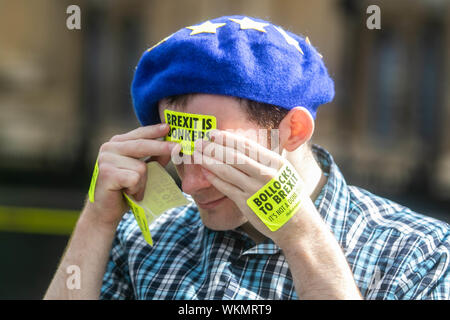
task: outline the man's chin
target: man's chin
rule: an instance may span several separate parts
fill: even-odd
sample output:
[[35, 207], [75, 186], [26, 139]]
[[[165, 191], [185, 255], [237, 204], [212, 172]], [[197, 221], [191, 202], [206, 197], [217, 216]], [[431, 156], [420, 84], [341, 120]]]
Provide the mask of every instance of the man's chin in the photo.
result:
[[210, 229], [217, 231], [222, 231], [235, 229], [243, 224], [247, 221], [233, 201], [228, 198], [215, 208], [209, 209], [198, 207], [203, 224]]

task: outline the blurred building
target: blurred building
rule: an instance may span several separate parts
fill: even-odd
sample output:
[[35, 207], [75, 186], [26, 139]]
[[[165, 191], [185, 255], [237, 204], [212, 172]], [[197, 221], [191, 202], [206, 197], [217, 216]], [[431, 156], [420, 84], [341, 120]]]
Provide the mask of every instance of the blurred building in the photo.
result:
[[361, 183], [389, 193], [415, 192], [424, 193], [443, 199], [450, 199], [450, 150], [448, 125], [450, 118], [450, 77], [448, 59], [450, 51], [450, 2], [443, 1], [369, 1], [380, 5], [382, 15], [382, 30], [374, 31], [361, 27], [367, 17], [363, 9], [368, 5], [355, 1], [345, 1], [346, 31], [346, 44], [341, 65], [340, 80], [344, 87], [339, 91], [338, 108], [342, 108], [340, 122], [345, 124], [345, 142], [340, 153], [351, 176]]
[[[388, 193], [400, 193], [412, 189], [442, 198], [450, 198], [450, 148], [448, 122], [450, 115], [449, 66], [447, 60], [450, 43], [450, 13], [448, 1], [283, 1], [265, 0], [243, 1], [87, 1], [63, 1], [43, 0], [39, 2], [0, 0], [0, 42], [0, 103], [3, 111], [0, 115], [0, 171], [15, 181], [24, 171], [39, 180], [44, 176], [54, 183], [63, 174], [66, 178], [78, 180], [92, 167], [99, 145], [113, 135], [138, 126], [131, 104], [129, 87], [137, 61], [145, 49], [182, 27], [225, 14], [241, 13], [268, 19], [296, 33], [307, 35], [323, 55], [326, 64], [336, 83], [336, 98], [332, 103], [319, 109], [315, 141], [330, 149], [353, 182]], [[67, 5], [77, 3], [82, 11], [82, 31], [68, 30], [65, 26]], [[366, 25], [368, 4], [378, 4], [381, 9], [382, 30], [367, 30]]]
[[[223, 15], [242, 14], [267, 19], [295, 33], [307, 36], [322, 55], [336, 86], [336, 96], [333, 102], [319, 109], [314, 141], [331, 151], [349, 182], [389, 197], [424, 198], [428, 204], [444, 213], [450, 206], [450, 91], [450, 2], [443, 0], [401, 0], [393, 1], [333, 0], [302, 1], [296, 0], [129, 0], [125, 1], [67, 0], [0, 0], [0, 201], [0, 205], [71, 209], [78, 210], [82, 207], [99, 146], [115, 134], [126, 132], [138, 126], [131, 103], [129, 87], [140, 55], [149, 47], [181, 28]], [[67, 30], [66, 25], [66, 7], [75, 3], [81, 7], [81, 30]], [[375, 3], [381, 8], [381, 30], [368, 30], [366, 7]]]

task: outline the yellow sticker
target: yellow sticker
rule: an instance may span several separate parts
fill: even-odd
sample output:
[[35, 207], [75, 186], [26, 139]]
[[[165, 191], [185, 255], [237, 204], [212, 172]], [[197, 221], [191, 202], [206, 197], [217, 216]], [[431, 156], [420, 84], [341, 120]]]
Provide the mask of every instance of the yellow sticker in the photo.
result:
[[300, 197], [301, 181], [298, 174], [291, 164], [287, 163], [278, 172], [276, 176], [272, 179], [258, 191], [247, 200], [247, 204], [271, 231], [276, 231], [290, 219], [297, 210], [300, 204]]
[[180, 143], [182, 147], [182, 152], [189, 155], [192, 155], [194, 150], [194, 142], [199, 139], [210, 140], [209, 132], [212, 130], [216, 129], [216, 120], [215, 116], [194, 114], [173, 111], [165, 109], [164, 114], [166, 123], [168, 123], [170, 127], [169, 133], [166, 135], [165, 140]]
[[164, 212], [172, 208], [189, 204], [189, 202], [185, 197], [172, 178], [158, 162], [152, 161], [147, 164], [147, 181], [143, 200], [137, 201], [131, 196], [124, 194], [125, 197], [134, 215], [146, 241], [153, 246], [153, 242], [150, 234], [149, 225]]
[[98, 158], [95, 164], [94, 171], [91, 180], [90, 188], [88, 193], [90, 202], [92, 202], [92, 204], [95, 200], [95, 191], [96, 183], [98, 175]]
[[140, 206], [132, 200], [129, 196], [124, 193], [124, 195], [131, 209], [141, 231], [146, 242], [153, 246], [153, 241], [150, 232], [147, 220], [145, 209]]

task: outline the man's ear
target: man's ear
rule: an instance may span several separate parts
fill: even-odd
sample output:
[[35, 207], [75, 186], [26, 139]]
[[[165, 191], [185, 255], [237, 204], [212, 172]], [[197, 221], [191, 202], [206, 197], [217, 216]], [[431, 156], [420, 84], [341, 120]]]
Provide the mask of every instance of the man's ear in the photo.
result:
[[314, 120], [312, 116], [308, 110], [303, 107], [296, 107], [291, 109], [287, 115], [283, 119], [280, 124], [279, 128], [280, 140], [280, 146], [290, 152], [294, 151], [296, 149], [311, 139], [312, 135], [314, 131]]

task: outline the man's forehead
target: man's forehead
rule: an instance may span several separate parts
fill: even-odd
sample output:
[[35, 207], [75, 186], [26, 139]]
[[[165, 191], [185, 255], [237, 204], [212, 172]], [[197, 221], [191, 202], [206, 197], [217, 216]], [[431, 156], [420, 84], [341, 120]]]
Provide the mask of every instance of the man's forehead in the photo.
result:
[[235, 128], [235, 124], [244, 129], [253, 126], [248, 120], [248, 118], [238, 98], [217, 95], [201, 94], [193, 94], [187, 99], [173, 99], [169, 98], [160, 100], [158, 103], [158, 108], [161, 120], [164, 120], [164, 114], [165, 110], [170, 110], [182, 113], [191, 114], [196, 114], [200, 116], [213, 116], [217, 119], [218, 129]]
[[[268, 141], [272, 141], [274, 133], [276, 135], [279, 129], [273, 129], [261, 128], [254, 123], [241, 118], [239, 121], [226, 121], [229, 119], [218, 119], [213, 115], [208, 115], [182, 112], [175, 110], [169, 106], [164, 108], [162, 117], [163, 121], [169, 124], [172, 130], [186, 130], [201, 130], [205, 132], [209, 131], [214, 132], [218, 130], [222, 132], [230, 133], [234, 136], [240, 136], [260, 143], [261, 144], [266, 145]], [[219, 139], [227, 140], [226, 135], [219, 135]]]

